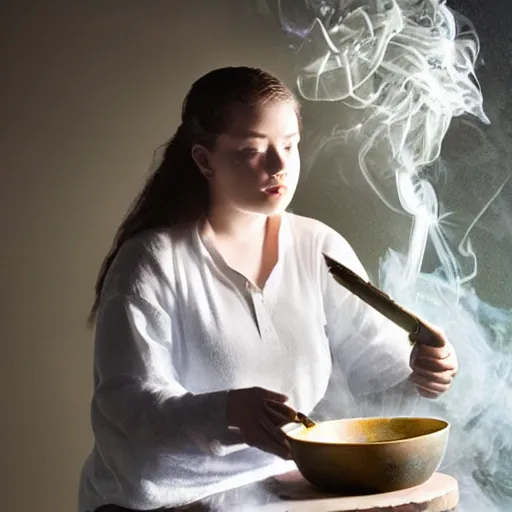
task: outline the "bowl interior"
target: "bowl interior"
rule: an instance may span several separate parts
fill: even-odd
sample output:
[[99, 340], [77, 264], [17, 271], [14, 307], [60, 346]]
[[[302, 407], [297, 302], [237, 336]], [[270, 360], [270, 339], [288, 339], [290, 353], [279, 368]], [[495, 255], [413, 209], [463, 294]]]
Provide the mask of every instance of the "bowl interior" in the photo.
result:
[[450, 426], [447, 422], [439, 419], [431, 418], [407, 417], [402, 418], [396, 417], [389, 418], [361, 418], [337, 420], [320, 422], [313, 427], [308, 428], [301, 426], [288, 432], [288, 437], [295, 441], [301, 442], [327, 444], [371, 444], [394, 443], [429, 435], [444, 430]]

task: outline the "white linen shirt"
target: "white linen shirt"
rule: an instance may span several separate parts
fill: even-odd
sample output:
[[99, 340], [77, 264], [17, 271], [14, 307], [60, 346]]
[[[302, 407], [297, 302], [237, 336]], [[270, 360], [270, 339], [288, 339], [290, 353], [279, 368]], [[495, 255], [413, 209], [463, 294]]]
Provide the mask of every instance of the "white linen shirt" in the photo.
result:
[[228, 389], [259, 386], [288, 395], [290, 406], [309, 414], [324, 396], [331, 377], [336, 377], [337, 393], [357, 395], [385, 390], [405, 380], [412, 373], [409, 366], [410, 346], [404, 333], [333, 280], [328, 272], [321, 253], [328, 254], [368, 280], [368, 276], [348, 242], [332, 229], [317, 221], [286, 212], [279, 228], [279, 260], [261, 291], [228, 266], [208, 238], [200, 234], [198, 228], [179, 233], [167, 229], [144, 232], [123, 245], [107, 275], [100, 302], [95, 333], [94, 386], [91, 415], [95, 444], [80, 473], [79, 512], [90, 512], [107, 503], [142, 510], [184, 505], [210, 495], [290, 470], [290, 462], [245, 445], [238, 432], [226, 426], [225, 406]]

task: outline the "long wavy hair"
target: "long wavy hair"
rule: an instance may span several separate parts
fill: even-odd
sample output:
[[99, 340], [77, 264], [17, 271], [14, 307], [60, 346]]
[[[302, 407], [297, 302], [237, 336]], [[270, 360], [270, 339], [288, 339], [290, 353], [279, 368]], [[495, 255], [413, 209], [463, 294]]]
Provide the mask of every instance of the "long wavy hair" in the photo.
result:
[[229, 129], [232, 109], [238, 105], [251, 106], [271, 101], [285, 101], [293, 103], [300, 121], [300, 106], [293, 93], [283, 82], [271, 74], [260, 69], [247, 67], [227, 67], [214, 70], [199, 78], [192, 86], [183, 102], [181, 123], [175, 134], [167, 143], [160, 164], [147, 180], [143, 188], [130, 207], [115, 235], [112, 246], [101, 266], [95, 288], [95, 299], [88, 318], [89, 325], [94, 324], [104, 283], [109, 270], [121, 247], [127, 240], [146, 230], [163, 227], [185, 226], [196, 222], [208, 212], [209, 194], [208, 184], [192, 157], [192, 146], [199, 143], [209, 149], [213, 148], [217, 137]]

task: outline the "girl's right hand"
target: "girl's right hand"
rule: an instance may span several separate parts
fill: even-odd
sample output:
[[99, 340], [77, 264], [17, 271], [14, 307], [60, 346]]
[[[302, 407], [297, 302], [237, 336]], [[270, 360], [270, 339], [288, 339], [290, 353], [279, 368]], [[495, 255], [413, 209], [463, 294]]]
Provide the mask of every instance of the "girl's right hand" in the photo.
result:
[[284, 432], [281, 427], [293, 421], [296, 412], [284, 403], [289, 399], [286, 395], [258, 387], [229, 390], [226, 407], [226, 418], [228, 425], [239, 429], [241, 433], [245, 443], [285, 459], [291, 459], [290, 449]]

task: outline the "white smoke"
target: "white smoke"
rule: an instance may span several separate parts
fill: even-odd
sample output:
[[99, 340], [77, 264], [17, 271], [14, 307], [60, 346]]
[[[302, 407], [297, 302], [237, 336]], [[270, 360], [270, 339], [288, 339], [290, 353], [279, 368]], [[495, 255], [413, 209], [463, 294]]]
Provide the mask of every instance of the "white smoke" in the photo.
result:
[[[305, 1], [307, 9], [318, 16], [306, 30], [296, 2], [294, 9], [279, 1], [279, 14], [282, 27], [303, 40], [295, 58], [299, 66], [297, 85], [302, 98], [312, 102], [340, 102], [352, 112], [353, 121], [346, 129], [336, 129], [328, 142], [335, 140], [358, 147], [358, 164], [363, 177], [378, 198], [393, 211], [408, 214], [412, 220], [408, 251], [404, 255], [390, 249], [381, 261], [379, 286], [397, 301], [444, 330], [457, 349], [461, 370], [451, 390], [440, 400], [434, 402], [420, 401], [410, 413], [442, 416], [452, 424], [451, 442], [442, 470], [458, 478], [461, 491], [461, 509], [465, 512], [504, 512], [512, 509], [512, 312], [489, 306], [480, 300], [472, 284], [478, 270], [477, 258], [471, 242], [471, 232], [499, 195], [509, 178], [508, 173], [494, 188], [461, 237], [456, 241], [451, 230], [450, 212], [442, 212], [435, 187], [443, 142], [453, 119], [465, 115], [474, 116], [480, 123], [489, 124], [483, 109], [483, 97], [474, 71], [480, 49], [477, 32], [470, 22], [438, 0], [376, 0], [335, 2]], [[379, 406], [357, 403], [352, 412], [389, 414], [390, 410], [400, 411], [398, 396], [393, 403], [384, 401]], [[436, 252], [437, 268], [433, 273], [423, 272], [427, 244]]]

